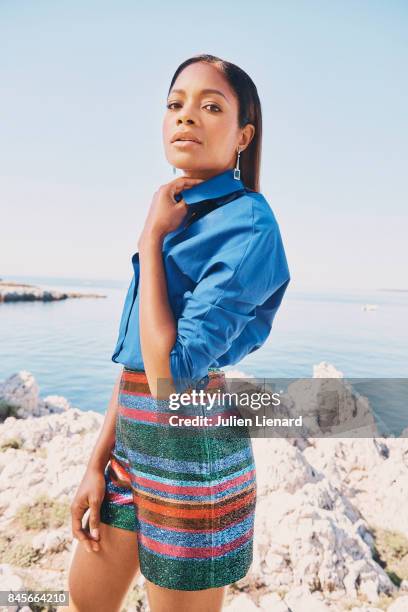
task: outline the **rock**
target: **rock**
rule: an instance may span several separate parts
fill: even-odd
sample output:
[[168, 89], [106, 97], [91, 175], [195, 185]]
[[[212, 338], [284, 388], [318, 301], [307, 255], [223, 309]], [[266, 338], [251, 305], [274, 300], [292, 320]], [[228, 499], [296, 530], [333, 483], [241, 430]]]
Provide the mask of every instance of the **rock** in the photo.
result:
[[343, 373], [334, 366], [326, 361], [323, 361], [318, 364], [313, 366], [313, 378], [343, 378]]
[[230, 604], [224, 608], [223, 608], [225, 612], [259, 612], [259, 609], [247, 594], [241, 594], [236, 597], [234, 597]]
[[0, 387], [0, 420], [5, 420], [8, 418], [25, 418], [42, 416], [53, 413], [60, 413], [70, 408], [70, 403], [65, 397], [56, 395], [49, 395], [44, 398], [39, 398], [39, 388], [32, 374], [23, 370], [9, 377]]
[[[24, 586], [23, 579], [16, 573], [14, 568], [9, 564], [3, 562], [0, 566], [0, 591], [6, 592], [23, 590]], [[11, 605], [6, 607], [7, 612], [15, 612], [19, 609], [19, 605]]]
[[[323, 472], [338, 489], [358, 508], [368, 523], [384, 529], [400, 531], [408, 538], [408, 496], [402, 492], [408, 490], [408, 438], [350, 438], [328, 439], [309, 438], [310, 445], [303, 451], [305, 457], [315, 469]], [[387, 501], [385, 504], [384, 495], [387, 491]]]
[[327, 479], [323, 472], [311, 465], [304, 453], [284, 439], [257, 439], [252, 441], [257, 468], [258, 494], [255, 527], [255, 544], [254, 559], [250, 574], [251, 580], [263, 582], [271, 592], [283, 588], [306, 587], [311, 591], [319, 590], [328, 597], [334, 593], [340, 598], [346, 596], [352, 598], [365, 594], [371, 604], [379, 599], [379, 593], [393, 593], [396, 588], [382, 568], [373, 560], [370, 546], [369, 529], [362, 516], [345, 495]]
[[310, 593], [309, 590], [304, 587], [299, 587], [294, 589], [293, 589], [286, 595], [284, 600], [290, 609], [291, 612], [331, 612], [331, 610], [322, 599], [320, 593]]
[[66, 547], [67, 536], [69, 537], [68, 530], [64, 529], [53, 529], [55, 530], [43, 531], [33, 537], [31, 544], [34, 549], [38, 550], [43, 553], [52, 552], [58, 552], [62, 550]]
[[260, 598], [259, 605], [260, 609], [264, 612], [291, 612], [284, 600], [281, 599], [277, 593], [271, 593]]
[[62, 412], [70, 408], [70, 403], [65, 397], [56, 395], [49, 395], [39, 401], [41, 402], [41, 414], [45, 414], [52, 413]]
[[0, 404], [7, 407], [7, 411], [2, 413], [2, 418], [6, 417], [12, 412], [17, 418], [25, 418], [29, 416], [36, 416], [39, 400], [39, 388], [33, 375], [27, 371], [23, 370], [9, 377], [0, 387]]
[[370, 607], [363, 606], [365, 607], [353, 607], [350, 612], [384, 612], [382, 609], [375, 607], [368, 606]]
[[46, 302], [64, 300], [68, 298], [75, 298], [88, 297], [97, 298], [106, 297], [106, 295], [100, 294], [86, 294], [78, 292], [62, 292], [54, 290], [41, 289], [39, 286], [32, 285], [0, 280], [0, 302], [43, 301]]
[[387, 612], [407, 612], [408, 608], [408, 595], [397, 598], [390, 606], [389, 605]]
[[355, 391], [350, 383], [343, 378], [341, 372], [331, 373], [323, 372], [318, 368], [314, 373], [314, 379], [299, 379], [288, 385], [287, 392], [281, 396], [281, 404], [287, 407], [291, 417], [302, 415], [303, 429], [300, 435], [309, 437], [313, 436], [320, 437], [325, 433], [326, 438], [345, 435], [349, 437], [378, 436], [378, 428], [368, 399]]
[[92, 411], [83, 412], [72, 407], [70, 410], [59, 413], [52, 413], [49, 415], [44, 415], [34, 419], [30, 419], [29, 426], [27, 426], [27, 421], [22, 419], [7, 418], [2, 425], [0, 429], [0, 445], [7, 444], [8, 440], [16, 439], [20, 440], [22, 450], [31, 451], [35, 451], [42, 447], [46, 447], [50, 451], [49, 443], [57, 446], [64, 452], [69, 452], [69, 448], [64, 451], [62, 447], [66, 445], [67, 440], [71, 442], [75, 443], [75, 436], [78, 439], [89, 432], [95, 431], [103, 420], [103, 415]]
[[[24, 504], [31, 504], [40, 495], [46, 494], [53, 499], [70, 503], [81, 480], [104, 418], [102, 414], [91, 411], [85, 412], [72, 408], [66, 411], [30, 419], [8, 418], [0, 427], [0, 446], [7, 449], [0, 453], [0, 527], [6, 530], [8, 524], [20, 507]], [[18, 440], [18, 448], [6, 446], [13, 440]]]

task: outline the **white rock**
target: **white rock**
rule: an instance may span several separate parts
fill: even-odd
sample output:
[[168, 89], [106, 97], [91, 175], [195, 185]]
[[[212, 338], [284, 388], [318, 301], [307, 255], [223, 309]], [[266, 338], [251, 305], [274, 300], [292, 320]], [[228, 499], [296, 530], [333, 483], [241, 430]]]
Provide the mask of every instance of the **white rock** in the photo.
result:
[[42, 404], [43, 414], [50, 413], [62, 412], [70, 408], [70, 403], [65, 397], [56, 395], [49, 395], [41, 400]]
[[44, 547], [46, 535], [46, 532], [42, 531], [34, 536], [33, 537], [31, 543], [32, 547], [36, 550], [37, 550], [41, 551]]
[[404, 596], [400, 597], [391, 604], [388, 608], [387, 612], [407, 612], [408, 608], [408, 596]]
[[313, 378], [343, 378], [343, 373], [334, 366], [326, 361], [323, 361], [318, 364], [313, 366]]
[[224, 608], [225, 612], [255, 612], [259, 611], [259, 609], [247, 594], [240, 594], [232, 600], [229, 605]]
[[16, 416], [20, 418], [25, 418], [28, 416], [35, 416], [39, 400], [39, 387], [33, 375], [27, 371], [23, 370], [7, 378], [2, 384], [0, 388], [0, 400], [13, 408]]
[[313, 594], [303, 587], [293, 588], [286, 596], [284, 600], [292, 612], [331, 612], [330, 608], [321, 598], [321, 594]]
[[365, 607], [353, 607], [350, 612], [384, 612], [382, 609], [375, 607], [368, 606], [370, 607], [363, 606]]
[[259, 605], [260, 609], [264, 612], [290, 612], [290, 611], [284, 600], [281, 599], [277, 593], [271, 593], [260, 598]]
[[315, 469], [306, 458], [305, 454], [285, 440], [274, 440], [255, 439], [253, 445], [257, 468], [258, 494], [255, 522], [255, 544], [254, 559], [248, 580], [263, 581], [272, 592], [280, 588], [307, 586], [311, 591], [319, 589], [328, 595], [334, 592], [339, 597], [343, 596], [356, 597], [360, 594], [365, 594], [373, 604], [381, 593], [392, 593], [396, 588], [382, 568], [373, 560], [369, 544], [368, 527], [361, 515], [345, 495], [327, 479], [323, 472]]
[[55, 530], [43, 531], [33, 537], [31, 544], [34, 549], [39, 550], [44, 553], [47, 552], [57, 552], [65, 548], [66, 541], [68, 533], [66, 529], [53, 529]]
[[378, 430], [372, 410], [367, 398], [357, 393], [349, 382], [338, 376], [322, 377], [318, 371], [313, 379], [299, 379], [288, 385], [287, 392], [281, 398], [283, 404], [287, 406], [291, 417], [302, 415], [303, 423], [303, 431], [299, 431], [300, 435], [315, 436], [321, 437], [322, 432], [326, 433], [324, 440], [331, 436], [343, 436], [345, 431], [348, 437], [365, 436], [373, 436], [378, 435]]
[[[408, 489], [408, 438], [394, 438], [323, 439], [310, 438], [311, 445], [306, 448], [303, 453], [306, 459], [318, 470], [323, 472], [335, 486], [357, 506], [368, 522], [381, 528], [399, 531], [408, 537], [408, 497], [405, 493]], [[387, 491], [387, 500], [385, 504], [384, 495]]]
[[23, 581], [21, 577], [15, 573], [15, 569], [11, 565], [3, 562], [0, 566], [0, 591], [15, 591], [23, 589]]

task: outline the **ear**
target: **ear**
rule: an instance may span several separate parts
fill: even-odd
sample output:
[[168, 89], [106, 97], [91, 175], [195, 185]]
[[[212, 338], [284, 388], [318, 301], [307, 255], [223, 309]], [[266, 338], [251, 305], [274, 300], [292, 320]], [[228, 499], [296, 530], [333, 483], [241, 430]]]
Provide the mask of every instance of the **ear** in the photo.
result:
[[255, 133], [255, 127], [253, 124], [247, 123], [241, 132], [241, 136], [238, 144], [242, 152], [249, 145], [253, 138]]

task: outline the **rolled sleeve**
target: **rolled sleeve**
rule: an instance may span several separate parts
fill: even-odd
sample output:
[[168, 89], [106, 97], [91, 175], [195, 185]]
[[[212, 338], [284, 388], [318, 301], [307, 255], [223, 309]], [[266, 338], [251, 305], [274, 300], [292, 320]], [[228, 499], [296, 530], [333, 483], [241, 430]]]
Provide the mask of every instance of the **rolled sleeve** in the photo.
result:
[[240, 301], [234, 290], [235, 284], [231, 281], [225, 291], [212, 302], [211, 297], [216, 295], [207, 284], [216, 280], [209, 277], [206, 281], [202, 281], [188, 298], [186, 307], [178, 323], [178, 334], [175, 344], [170, 353], [170, 367], [175, 388], [178, 393], [193, 383], [197, 382], [208, 373], [208, 368], [214, 359], [223, 354], [248, 323], [255, 316], [253, 303]]
[[175, 389], [179, 393], [205, 376], [214, 360], [226, 353], [251, 320], [255, 318], [257, 306], [265, 303], [287, 280], [286, 260], [282, 261], [281, 253], [282, 245], [278, 228], [270, 227], [258, 232], [254, 231], [244, 236], [240, 246], [223, 259], [211, 262], [203, 277], [192, 292], [185, 294], [185, 305], [181, 316], [178, 321], [176, 341], [170, 353], [170, 369]]

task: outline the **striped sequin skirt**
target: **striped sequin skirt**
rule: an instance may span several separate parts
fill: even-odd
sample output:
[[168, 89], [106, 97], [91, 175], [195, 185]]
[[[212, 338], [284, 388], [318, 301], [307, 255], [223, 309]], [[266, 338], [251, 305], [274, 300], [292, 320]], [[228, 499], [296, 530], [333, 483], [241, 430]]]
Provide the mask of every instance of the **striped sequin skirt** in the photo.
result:
[[[120, 382], [116, 427], [116, 439], [105, 473], [106, 489], [100, 512], [101, 521], [120, 528], [136, 531], [141, 573], [151, 582], [170, 589], [197, 590], [228, 585], [244, 577], [248, 571], [253, 558], [253, 538], [256, 497], [256, 473], [251, 439], [231, 427], [215, 427], [211, 425], [177, 426], [173, 422], [185, 422], [185, 418], [201, 416], [217, 420], [219, 415], [240, 415], [235, 407], [216, 400], [210, 411], [205, 403], [188, 403], [176, 409], [170, 407], [169, 400], [157, 400], [151, 396], [145, 372], [124, 367]], [[204, 391], [209, 394], [225, 390], [225, 375], [222, 370], [214, 368], [209, 370]]]

